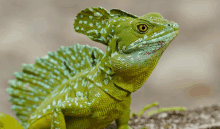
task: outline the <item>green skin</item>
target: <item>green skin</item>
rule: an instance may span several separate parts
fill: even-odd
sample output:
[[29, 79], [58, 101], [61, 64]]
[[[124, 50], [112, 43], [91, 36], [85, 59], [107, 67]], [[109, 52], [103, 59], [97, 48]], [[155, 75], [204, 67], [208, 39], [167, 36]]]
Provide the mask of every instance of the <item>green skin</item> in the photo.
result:
[[[132, 129], [128, 124], [130, 116], [131, 93], [135, 91], [141, 87], [150, 75], [158, 62], [162, 54], [171, 42], [178, 34], [178, 24], [167, 20], [157, 13], [150, 13], [140, 17], [128, 13], [117, 9], [113, 9], [109, 12], [100, 7], [90, 8], [85, 9], [78, 14], [74, 23], [74, 29], [78, 32], [86, 35], [91, 39], [107, 46], [106, 52], [103, 56], [102, 52], [91, 47], [83, 47], [79, 45], [74, 46], [75, 53], [71, 53], [75, 58], [79, 57], [84, 59], [76, 59], [75, 63], [83, 60], [83, 65], [72, 65], [75, 68], [71, 68], [70, 60], [66, 61], [64, 66], [61, 57], [67, 57], [68, 50], [63, 49], [54, 53], [48, 53], [49, 57], [38, 59], [34, 65], [24, 66], [23, 72], [15, 74], [17, 80], [10, 82], [11, 87], [6, 90], [11, 94], [11, 102], [14, 104], [13, 109], [18, 117], [21, 121], [24, 128], [33, 129], [43, 129], [47, 128], [56, 129], [103, 129], [115, 120], [117, 125], [118, 129]], [[68, 75], [72, 76], [65, 81], [61, 81]], [[25, 99], [17, 94], [26, 96]], [[87, 55], [90, 61], [86, 62]], [[52, 72], [55, 76], [52, 81]], [[19, 80], [21, 82], [20, 87], [18, 84]], [[69, 73], [65, 72], [69, 69]], [[64, 70], [65, 65], [67, 70]]]

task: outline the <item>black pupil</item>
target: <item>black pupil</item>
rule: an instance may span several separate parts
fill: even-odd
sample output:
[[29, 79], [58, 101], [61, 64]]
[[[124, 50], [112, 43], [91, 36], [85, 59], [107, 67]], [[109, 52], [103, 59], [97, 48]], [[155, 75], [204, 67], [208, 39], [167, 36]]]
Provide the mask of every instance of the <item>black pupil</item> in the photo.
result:
[[142, 26], [142, 29], [145, 30], [145, 26]]

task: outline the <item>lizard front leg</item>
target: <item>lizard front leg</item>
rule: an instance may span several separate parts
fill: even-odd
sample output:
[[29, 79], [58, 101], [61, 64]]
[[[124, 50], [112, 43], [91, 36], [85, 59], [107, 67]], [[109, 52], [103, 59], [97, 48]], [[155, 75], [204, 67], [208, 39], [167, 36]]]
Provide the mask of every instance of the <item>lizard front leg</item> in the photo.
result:
[[128, 124], [129, 119], [130, 121], [130, 107], [128, 107], [121, 116], [117, 119], [116, 120], [116, 124], [118, 129], [132, 129]]
[[66, 129], [65, 117], [64, 116], [84, 117], [85, 117], [91, 114], [91, 112], [90, 103], [85, 98], [81, 98], [75, 97], [77, 98], [72, 98], [68, 99], [60, 104], [60, 105], [55, 106], [55, 107], [53, 111], [52, 122], [51, 129]]

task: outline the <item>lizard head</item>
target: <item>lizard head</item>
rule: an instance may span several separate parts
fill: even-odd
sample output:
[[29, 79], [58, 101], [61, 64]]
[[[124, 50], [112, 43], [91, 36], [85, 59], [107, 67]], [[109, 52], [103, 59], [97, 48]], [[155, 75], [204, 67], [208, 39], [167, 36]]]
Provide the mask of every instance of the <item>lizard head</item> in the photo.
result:
[[135, 15], [126, 12], [118, 9], [113, 9], [109, 12], [101, 7], [93, 8], [90, 7], [80, 12], [77, 16], [75, 20], [74, 27], [77, 32], [82, 33], [86, 35], [91, 39], [95, 41], [99, 42], [107, 46], [106, 55], [105, 59], [102, 60], [102, 64], [110, 64], [111, 69], [112, 73], [116, 74], [125, 78], [129, 78], [139, 76], [144, 73], [145, 79], [147, 79], [155, 67], [165, 49], [166, 49], [172, 40], [177, 36], [179, 27], [177, 23], [165, 19], [158, 13], [150, 13], [139, 17]]
[[117, 37], [116, 44], [116, 50], [113, 52], [111, 60], [113, 64], [113, 68], [117, 73], [121, 73], [124, 75], [134, 76], [139, 74], [147, 70], [149, 75], [150, 75], [164, 51], [168, 46], [173, 39], [177, 36], [179, 31], [179, 27], [177, 23], [165, 19], [158, 13], [150, 13], [143, 16], [138, 17], [133, 15], [134, 16], [125, 16], [126, 12], [119, 10], [115, 9], [109, 12], [120, 15], [109, 23], [115, 26], [114, 30]]

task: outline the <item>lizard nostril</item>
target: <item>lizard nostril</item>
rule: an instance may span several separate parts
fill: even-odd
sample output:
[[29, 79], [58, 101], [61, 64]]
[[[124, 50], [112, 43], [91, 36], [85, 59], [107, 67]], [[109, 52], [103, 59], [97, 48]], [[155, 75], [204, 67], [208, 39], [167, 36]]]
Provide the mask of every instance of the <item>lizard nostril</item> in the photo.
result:
[[170, 24], [167, 25], [170, 26]]
[[179, 29], [179, 25], [176, 23], [174, 23], [173, 26], [174, 30], [178, 30]]

